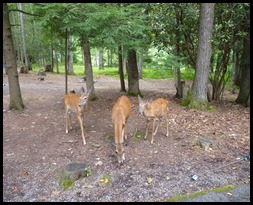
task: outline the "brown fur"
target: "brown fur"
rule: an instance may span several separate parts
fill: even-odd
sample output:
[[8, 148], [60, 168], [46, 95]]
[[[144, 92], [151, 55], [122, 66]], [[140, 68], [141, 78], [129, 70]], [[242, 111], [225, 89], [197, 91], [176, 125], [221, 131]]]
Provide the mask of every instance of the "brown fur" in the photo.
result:
[[124, 96], [120, 96], [114, 105], [112, 111], [112, 122], [114, 126], [114, 134], [116, 147], [116, 151], [119, 164], [123, 164], [124, 160], [125, 160], [124, 151], [124, 147], [123, 145], [124, 141], [124, 137], [127, 138], [127, 137], [125, 134], [125, 129], [126, 123], [130, 113], [131, 107], [131, 103], [128, 97]]
[[[76, 113], [78, 119], [82, 134], [83, 144], [85, 145], [86, 143], [84, 135], [83, 120], [83, 115], [85, 106], [83, 105], [87, 104], [89, 93], [84, 92], [84, 89], [80, 96], [76, 94], [71, 92], [72, 93], [65, 94], [64, 99], [65, 108], [66, 114], [66, 132], [67, 134], [69, 132], [69, 128], [72, 129], [72, 122], [70, 117], [70, 113], [72, 112]], [[80, 103], [82, 103], [82, 106], [80, 106]]]
[[[154, 136], [156, 135], [160, 122], [161, 118], [164, 118], [164, 116], [166, 120], [167, 130], [166, 136], [168, 137], [168, 108], [169, 102], [166, 100], [162, 98], [159, 98], [151, 102], [148, 101], [144, 103], [138, 95], [139, 103], [139, 113], [143, 115], [147, 118], [146, 125], [146, 129], [145, 140], [146, 138], [148, 133], [148, 129], [149, 121], [152, 120], [153, 120], [152, 136], [151, 143], [152, 145], [154, 142]], [[158, 121], [158, 123], [156, 129], [155, 128], [155, 122]]]

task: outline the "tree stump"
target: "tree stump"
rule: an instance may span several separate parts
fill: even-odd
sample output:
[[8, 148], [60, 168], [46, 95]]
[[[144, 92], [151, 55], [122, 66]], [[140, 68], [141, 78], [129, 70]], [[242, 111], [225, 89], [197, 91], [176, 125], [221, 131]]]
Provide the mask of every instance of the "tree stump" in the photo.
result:
[[59, 182], [61, 185], [64, 181], [68, 180], [75, 181], [81, 178], [90, 176], [91, 175], [91, 171], [90, 167], [86, 164], [80, 163], [72, 163], [67, 165], [62, 169], [60, 171], [60, 175]]
[[209, 138], [195, 138], [192, 142], [193, 144], [198, 146], [206, 151], [209, 151], [211, 147], [212, 148], [216, 148], [218, 147], [218, 143], [216, 141], [208, 139]]
[[52, 66], [50, 65], [46, 65], [45, 68], [45, 72], [53, 72]]
[[25, 74], [29, 73], [28, 66], [26, 65], [22, 65], [21, 67], [20, 65], [19, 72], [20, 73], [24, 73]]

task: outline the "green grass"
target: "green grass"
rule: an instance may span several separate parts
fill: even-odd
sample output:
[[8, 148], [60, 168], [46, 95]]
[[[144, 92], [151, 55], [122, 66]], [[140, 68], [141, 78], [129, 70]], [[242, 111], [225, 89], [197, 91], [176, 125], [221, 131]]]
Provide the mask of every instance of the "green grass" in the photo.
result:
[[[143, 79], [173, 79], [174, 77], [173, 70], [171, 69], [162, 69], [158, 68], [156, 69], [144, 68], [142, 74]], [[98, 67], [93, 67], [93, 73], [94, 77], [101, 75], [107, 76], [114, 77], [119, 79], [118, 67], [106, 67], [102, 70], [99, 70]], [[189, 69], [185, 70], [183, 67], [181, 70], [181, 76], [182, 80], [193, 80], [194, 75], [194, 71]], [[77, 76], [84, 76], [84, 66], [82, 65], [74, 65], [74, 75]], [[65, 73], [65, 69], [64, 65], [59, 65], [59, 71], [60, 75]], [[41, 68], [36, 65], [38, 64], [33, 64], [33, 70], [35, 71], [44, 70], [43, 66]], [[56, 69], [54, 66], [54, 71], [56, 74]], [[127, 79], [127, 75], [126, 74], [125, 79]]]
[[167, 202], [178, 202], [179, 200], [183, 200], [189, 197], [195, 198], [196, 197], [200, 195], [203, 195], [211, 192], [215, 192], [219, 193], [231, 190], [235, 188], [235, 186], [233, 185], [226, 185], [228, 186], [218, 187], [220, 188], [215, 188], [211, 190], [206, 190], [200, 191], [193, 193], [188, 194], [180, 196], [178, 196], [178, 194], [174, 196], [173, 197], [173, 198], [166, 200], [164, 201]]

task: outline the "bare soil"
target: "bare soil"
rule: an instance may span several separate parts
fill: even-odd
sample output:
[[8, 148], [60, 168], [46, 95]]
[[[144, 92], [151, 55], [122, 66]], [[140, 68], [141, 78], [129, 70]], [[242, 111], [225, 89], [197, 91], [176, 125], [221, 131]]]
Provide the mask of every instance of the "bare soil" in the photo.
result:
[[[232, 102], [238, 94], [231, 95], [227, 90], [221, 103], [211, 103], [218, 109], [214, 111], [201, 111], [180, 106], [179, 101], [173, 97], [176, 91], [172, 80], [139, 80], [140, 88], [145, 99], [162, 97], [168, 99], [170, 103], [169, 126], [169, 137], [165, 137], [166, 127], [164, 121], [159, 128], [155, 140], [155, 144], [150, 145], [151, 135], [150, 131], [147, 140], [133, 136], [137, 130], [144, 135], [146, 118], [138, 115], [138, 98], [130, 97], [132, 105], [131, 114], [128, 120], [126, 130], [128, 137], [125, 146], [126, 160], [124, 165], [119, 166], [114, 152], [113, 127], [111, 121], [111, 110], [118, 97], [126, 93], [119, 92], [120, 84], [118, 79], [102, 76], [96, 76], [95, 90], [98, 99], [90, 102], [84, 117], [85, 133], [87, 145], [83, 146], [79, 125], [76, 117], [73, 117], [73, 129], [66, 135], [65, 130], [65, 116], [63, 98], [65, 92], [64, 75], [48, 73], [44, 81], [38, 81], [35, 71], [28, 74], [20, 74], [19, 78], [23, 101], [26, 107], [25, 112], [13, 111], [7, 111], [9, 100], [9, 88], [7, 84], [3, 89], [3, 201], [16, 201], [20, 202], [45, 201], [83, 202], [96, 201], [162, 201], [180, 195], [231, 184], [249, 183], [250, 179], [250, 162], [243, 160], [236, 162], [250, 153], [250, 108], [237, 105]], [[73, 186], [65, 190], [57, 183], [58, 171], [66, 165], [74, 162], [88, 164], [92, 171], [92, 175], [76, 181]], [[219, 146], [206, 151], [193, 143], [194, 138], [204, 137], [217, 142]], [[69, 82], [69, 90], [74, 89], [78, 92], [82, 85], [86, 89], [86, 84], [80, 82], [80, 78], [76, 76], [68, 76]], [[8, 77], [4, 74], [3, 83], [8, 84]], [[106, 184], [99, 180], [105, 177], [109, 180]], [[198, 175], [198, 180], [192, 180], [191, 175]]]

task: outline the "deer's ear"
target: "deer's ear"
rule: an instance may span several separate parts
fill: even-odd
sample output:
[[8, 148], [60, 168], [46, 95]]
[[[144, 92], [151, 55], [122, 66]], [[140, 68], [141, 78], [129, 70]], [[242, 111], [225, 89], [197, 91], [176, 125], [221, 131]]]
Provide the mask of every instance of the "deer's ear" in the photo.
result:
[[139, 102], [142, 102], [142, 100], [140, 96], [138, 94], [138, 98]]
[[85, 91], [83, 87], [81, 87], [81, 93], [82, 95]]

